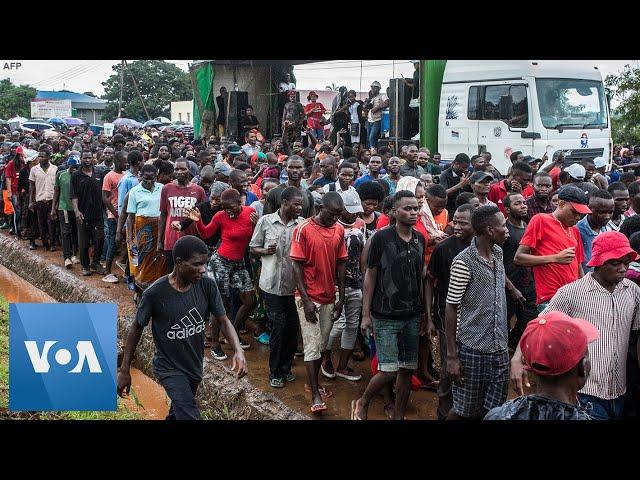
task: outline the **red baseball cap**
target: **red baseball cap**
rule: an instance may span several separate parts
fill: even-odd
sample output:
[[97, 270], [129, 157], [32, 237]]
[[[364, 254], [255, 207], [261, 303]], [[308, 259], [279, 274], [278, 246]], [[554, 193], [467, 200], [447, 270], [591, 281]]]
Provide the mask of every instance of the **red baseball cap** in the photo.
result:
[[553, 376], [560, 375], [569, 371], [585, 356], [588, 344], [599, 338], [599, 331], [595, 326], [586, 320], [573, 318], [560, 311], [550, 311], [529, 322], [520, 340], [520, 346], [523, 358], [524, 368], [542, 376]]
[[638, 255], [636, 251], [631, 248], [628, 238], [622, 233], [614, 231], [610, 231], [599, 234], [592, 243], [592, 257], [586, 266], [593, 267], [599, 267], [609, 260], [616, 260], [628, 256], [632, 256], [631, 260], [634, 261], [638, 259]]

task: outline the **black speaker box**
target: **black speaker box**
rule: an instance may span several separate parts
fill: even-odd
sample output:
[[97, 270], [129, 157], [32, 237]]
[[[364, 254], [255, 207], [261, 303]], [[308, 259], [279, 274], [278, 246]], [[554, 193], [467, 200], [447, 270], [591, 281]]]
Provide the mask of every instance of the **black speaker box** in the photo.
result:
[[240, 127], [240, 120], [246, 111], [246, 107], [249, 105], [248, 98], [248, 92], [237, 91], [231, 91], [229, 94], [229, 99], [227, 119], [227, 137], [237, 140], [242, 134]]
[[406, 86], [401, 79], [390, 79], [389, 97], [390, 129], [389, 133], [390, 137], [406, 138], [410, 138], [411, 112], [409, 106], [412, 92], [410, 87]]

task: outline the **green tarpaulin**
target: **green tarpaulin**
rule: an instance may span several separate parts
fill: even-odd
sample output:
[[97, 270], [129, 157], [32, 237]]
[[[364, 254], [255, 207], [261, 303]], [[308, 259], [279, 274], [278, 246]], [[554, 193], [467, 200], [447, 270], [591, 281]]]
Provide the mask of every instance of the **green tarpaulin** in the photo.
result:
[[214, 74], [214, 67], [212, 62], [208, 62], [200, 64], [193, 68], [191, 75], [192, 86], [194, 91], [193, 116], [194, 138], [200, 138], [201, 133], [208, 137], [214, 134], [215, 126], [215, 108], [213, 88]]
[[447, 60], [422, 60], [420, 68], [421, 87], [420, 98], [420, 145], [428, 148], [433, 153], [438, 150], [438, 120], [442, 83]]

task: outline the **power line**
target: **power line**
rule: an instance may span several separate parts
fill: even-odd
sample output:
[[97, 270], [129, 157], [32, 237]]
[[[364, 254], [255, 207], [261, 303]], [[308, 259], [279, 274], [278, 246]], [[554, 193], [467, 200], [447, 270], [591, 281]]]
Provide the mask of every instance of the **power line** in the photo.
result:
[[47, 84], [53, 82], [60, 81], [69, 78], [78, 74], [82, 74], [83, 72], [92, 68], [105, 61], [102, 60], [94, 60], [89, 65], [85, 64], [77, 65], [66, 70], [62, 72], [47, 78], [31, 84], [33, 86], [43, 84]]
[[54, 85], [59, 82], [73, 79], [82, 76], [91, 71], [93, 71], [98, 68], [103, 61], [99, 61], [96, 63], [85, 66], [81, 69], [63, 76], [55, 80], [46, 82], [45, 84]]
[[[321, 67], [309, 68], [297, 67], [295, 71], [301, 71], [308, 72], [306, 71], [325, 70], [348, 69], [360, 69], [360, 65], [356, 65], [354, 66], [339, 66]], [[394, 63], [380, 63], [378, 64], [373, 64], [365, 65], [364, 68], [378, 67], [381, 66], [390, 66], [394, 65]], [[396, 62], [395, 61], [395, 65], [409, 64], [412, 62], [406, 61], [404, 62]]]

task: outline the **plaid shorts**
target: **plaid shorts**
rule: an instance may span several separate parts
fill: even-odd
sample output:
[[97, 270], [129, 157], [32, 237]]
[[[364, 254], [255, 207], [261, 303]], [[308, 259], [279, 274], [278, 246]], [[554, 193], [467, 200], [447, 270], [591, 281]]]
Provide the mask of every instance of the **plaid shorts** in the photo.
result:
[[482, 409], [487, 411], [502, 405], [506, 401], [509, 377], [509, 357], [508, 350], [492, 353], [483, 353], [460, 344], [459, 343], [458, 354], [461, 364], [463, 380], [461, 384], [457, 383], [452, 383], [453, 409], [456, 414], [462, 417], [471, 418], [483, 413]]
[[221, 256], [216, 251], [211, 258], [208, 270], [212, 271], [217, 284], [218, 288], [223, 296], [229, 297], [231, 292], [231, 288], [235, 288], [241, 292], [247, 292], [255, 289], [248, 272], [245, 267], [244, 259], [238, 260], [230, 260]]

